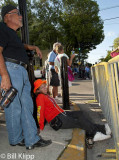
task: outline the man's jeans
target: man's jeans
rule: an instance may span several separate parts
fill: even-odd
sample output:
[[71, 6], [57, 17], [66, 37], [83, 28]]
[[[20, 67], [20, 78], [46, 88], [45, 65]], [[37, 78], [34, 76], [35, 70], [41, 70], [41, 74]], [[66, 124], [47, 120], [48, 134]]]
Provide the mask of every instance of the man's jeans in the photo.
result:
[[[34, 144], [40, 139], [38, 135], [37, 134], [37, 129], [35, 121], [32, 115], [33, 113], [33, 102], [31, 96], [31, 88], [27, 72], [25, 68], [17, 64], [12, 63], [10, 62], [6, 62], [7, 69], [11, 80], [12, 86], [18, 90], [18, 92], [15, 98], [8, 108], [5, 108], [5, 115], [8, 133], [9, 140], [10, 144], [12, 144], [14, 145], [18, 143], [24, 139], [25, 140], [25, 144], [26, 146], [30, 146]], [[1, 76], [0, 78], [1, 80]]]

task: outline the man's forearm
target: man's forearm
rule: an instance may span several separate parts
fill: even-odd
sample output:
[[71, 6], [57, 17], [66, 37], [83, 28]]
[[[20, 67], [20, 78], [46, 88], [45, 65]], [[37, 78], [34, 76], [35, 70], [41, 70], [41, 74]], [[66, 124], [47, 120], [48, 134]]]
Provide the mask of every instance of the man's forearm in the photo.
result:
[[4, 60], [2, 53], [3, 49], [4, 48], [0, 47], [0, 75], [2, 79], [1, 80], [0, 88], [5, 89], [3, 90], [7, 90], [11, 87], [11, 83], [9, 75], [7, 71], [7, 70]]
[[2, 53], [2, 50], [0, 46], [0, 75], [2, 76], [7, 75], [8, 77], [8, 74], [4, 60]]
[[42, 53], [38, 47], [33, 45], [25, 44], [24, 43], [24, 48], [27, 50], [31, 50], [35, 51], [40, 58], [42, 58]]
[[36, 50], [36, 46], [27, 44], [24, 44], [25, 49], [28, 50], [34, 50], [35, 51]]

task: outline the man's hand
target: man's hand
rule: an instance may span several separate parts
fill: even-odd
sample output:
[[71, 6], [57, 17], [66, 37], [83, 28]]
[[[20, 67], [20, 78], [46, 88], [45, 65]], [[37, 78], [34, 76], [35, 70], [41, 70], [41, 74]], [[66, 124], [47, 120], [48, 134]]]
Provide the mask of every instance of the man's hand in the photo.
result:
[[37, 48], [37, 45], [35, 50], [37, 54], [40, 58], [41, 60], [42, 58], [42, 53], [38, 47]]
[[10, 89], [11, 85], [12, 87], [9, 76], [8, 75], [4, 75], [3, 77], [2, 75], [1, 85], [1, 89], [4, 89], [5, 91]]
[[40, 58], [41, 60], [42, 58], [42, 53], [38, 47], [37, 46], [27, 45], [29, 44], [24, 44], [25, 49], [27, 50], [31, 50], [35, 51]]

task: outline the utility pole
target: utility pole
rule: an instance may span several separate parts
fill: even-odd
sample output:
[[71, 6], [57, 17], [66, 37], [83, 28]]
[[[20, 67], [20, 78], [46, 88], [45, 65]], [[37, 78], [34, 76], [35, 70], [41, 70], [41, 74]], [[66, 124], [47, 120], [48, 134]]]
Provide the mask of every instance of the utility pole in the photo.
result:
[[[22, 43], [27, 44], [29, 44], [29, 37], [28, 24], [27, 9], [26, 0], [18, 0], [19, 8], [19, 10], [22, 16], [23, 26], [21, 29], [21, 35]], [[34, 75], [33, 62], [34, 52], [32, 51], [27, 51], [27, 54], [29, 58], [29, 65], [27, 69], [28, 70], [29, 78], [31, 85], [32, 91], [33, 89], [33, 84], [35, 79]]]
[[19, 10], [22, 16], [23, 26], [21, 29], [21, 32], [22, 42], [26, 44], [29, 44], [29, 37], [28, 24], [27, 11], [26, 0], [18, 0], [19, 8]]
[[[27, 44], [29, 44], [29, 36], [28, 25], [27, 10], [26, 0], [18, 0], [20, 14], [22, 15], [23, 27], [21, 29], [21, 35], [22, 43]], [[27, 51], [27, 54], [29, 58], [29, 64], [27, 69], [29, 77], [29, 80], [31, 84], [31, 94], [33, 99], [34, 105], [34, 118], [36, 122], [37, 127], [39, 126], [37, 120], [37, 108], [35, 102], [35, 95], [33, 93], [33, 88], [35, 79], [34, 74], [33, 64], [34, 52], [32, 51]]]

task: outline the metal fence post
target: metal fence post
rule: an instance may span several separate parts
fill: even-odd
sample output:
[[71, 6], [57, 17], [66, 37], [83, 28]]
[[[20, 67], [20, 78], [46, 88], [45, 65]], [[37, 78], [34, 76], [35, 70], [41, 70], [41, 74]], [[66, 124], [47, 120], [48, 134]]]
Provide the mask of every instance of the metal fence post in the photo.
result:
[[110, 127], [114, 138], [115, 150], [116, 159], [119, 159], [119, 56], [116, 56], [107, 62], [103, 62], [95, 65], [92, 67], [93, 74], [92, 74], [94, 82], [93, 85], [94, 85], [95, 95], [96, 100], [98, 101], [102, 109], [104, 115]]
[[69, 92], [68, 79], [67, 64], [67, 58], [66, 57], [62, 57], [61, 60], [61, 79], [62, 93], [63, 107], [63, 109], [68, 110], [70, 109], [69, 100]]

